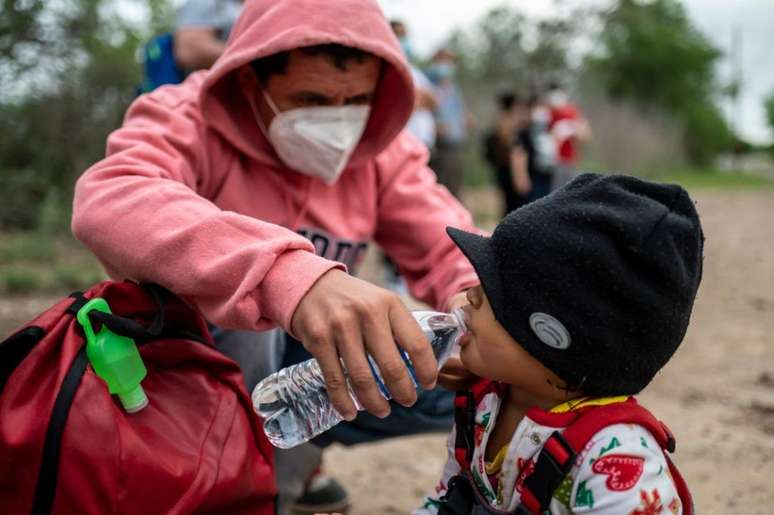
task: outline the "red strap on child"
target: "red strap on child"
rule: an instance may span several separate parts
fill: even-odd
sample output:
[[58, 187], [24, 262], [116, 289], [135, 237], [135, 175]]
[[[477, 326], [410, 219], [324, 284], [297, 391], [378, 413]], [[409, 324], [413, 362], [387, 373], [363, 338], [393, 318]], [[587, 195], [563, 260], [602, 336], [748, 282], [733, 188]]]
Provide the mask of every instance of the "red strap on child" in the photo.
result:
[[455, 414], [455, 428], [456, 432], [455, 443], [455, 457], [462, 471], [469, 470], [475, 445], [474, 440], [474, 428], [476, 407], [486, 394], [498, 391], [501, 387], [498, 383], [490, 380], [483, 379], [473, 384], [468, 390], [457, 391], [454, 402]]

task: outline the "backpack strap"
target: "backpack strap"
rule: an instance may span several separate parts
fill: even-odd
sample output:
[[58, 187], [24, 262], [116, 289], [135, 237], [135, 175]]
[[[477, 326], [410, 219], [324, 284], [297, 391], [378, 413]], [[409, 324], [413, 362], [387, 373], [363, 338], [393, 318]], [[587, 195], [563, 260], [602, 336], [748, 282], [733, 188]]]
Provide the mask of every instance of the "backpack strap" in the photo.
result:
[[455, 457], [462, 471], [469, 471], [475, 445], [474, 434], [476, 407], [484, 396], [499, 389], [498, 383], [488, 380], [481, 380], [474, 384], [467, 390], [461, 390], [457, 391], [454, 402], [455, 438]]
[[[152, 298], [156, 307], [153, 322], [147, 327], [129, 318], [96, 310], [89, 313], [89, 318], [103, 324], [115, 333], [141, 341], [160, 337], [165, 329], [165, 313], [166, 297], [170, 294], [167, 290], [158, 285], [150, 283], [140, 283], [139, 286]], [[81, 292], [73, 292], [68, 296], [75, 299], [65, 312], [76, 316], [78, 312], [90, 299]]]
[[473, 441], [473, 426], [475, 418], [475, 405], [473, 393], [467, 390], [462, 390], [457, 392], [454, 401], [455, 441], [455, 446], [454, 451], [455, 457], [462, 471], [469, 471], [474, 446]]
[[[547, 510], [554, 492], [575, 464], [578, 453], [582, 451], [594, 434], [608, 426], [621, 423], [637, 424], [645, 428], [654, 436], [662, 450], [672, 453], [675, 449], [675, 439], [665, 424], [658, 420], [646, 409], [631, 398], [625, 402], [588, 408], [580, 412], [578, 417], [561, 433], [555, 430], [546, 441], [536, 461], [533, 472], [524, 480], [521, 498], [521, 507], [531, 514], [540, 515]], [[693, 515], [693, 503], [685, 482], [665, 452], [667, 461], [684, 508], [683, 515]]]
[[47, 515], [52, 513], [58, 478], [61, 446], [64, 429], [72, 403], [88, 364], [84, 345], [80, 350], [71, 364], [56, 397], [53, 409], [48, 424], [44, 442], [42, 459], [33, 502], [32, 515]]

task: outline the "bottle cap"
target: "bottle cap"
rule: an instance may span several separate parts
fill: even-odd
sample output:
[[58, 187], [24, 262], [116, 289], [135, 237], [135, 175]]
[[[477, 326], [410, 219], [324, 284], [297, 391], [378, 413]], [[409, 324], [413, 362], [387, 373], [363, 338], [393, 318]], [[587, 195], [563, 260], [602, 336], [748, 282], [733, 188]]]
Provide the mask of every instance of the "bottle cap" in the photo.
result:
[[128, 413], [134, 413], [140, 411], [146, 407], [149, 403], [148, 398], [141, 385], [137, 387], [124, 393], [119, 393], [118, 396], [124, 407]]

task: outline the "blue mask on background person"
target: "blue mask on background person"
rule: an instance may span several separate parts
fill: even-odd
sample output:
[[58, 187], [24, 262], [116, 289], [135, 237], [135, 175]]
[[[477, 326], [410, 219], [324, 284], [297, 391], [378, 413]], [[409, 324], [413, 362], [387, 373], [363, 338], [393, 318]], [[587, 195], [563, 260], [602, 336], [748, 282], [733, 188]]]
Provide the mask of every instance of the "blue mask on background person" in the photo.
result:
[[442, 80], [450, 80], [454, 78], [456, 73], [456, 66], [454, 63], [447, 61], [443, 61], [431, 65], [427, 74], [430, 79], [434, 82], [439, 82]]

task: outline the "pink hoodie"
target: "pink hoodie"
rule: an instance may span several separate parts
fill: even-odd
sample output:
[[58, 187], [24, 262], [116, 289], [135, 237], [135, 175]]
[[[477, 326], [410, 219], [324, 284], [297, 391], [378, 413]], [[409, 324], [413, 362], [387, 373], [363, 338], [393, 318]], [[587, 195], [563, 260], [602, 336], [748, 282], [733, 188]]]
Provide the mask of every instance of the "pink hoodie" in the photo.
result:
[[[451, 295], [479, 282], [470, 266], [445, 233], [446, 225], [472, 229], [469, 213], [437, 182], [427, 165], [427, 150], [403, 129], [413, 107], [413, 83], [401, 50], [375, 0], [250, 0], [236, 24], [224, 53], [211, 70], [195, 73], [180, 85], [163, 87], [138, 99], [128, 110], [123, 126], [108, 138], [106, 158], [92, 166], [76, 183], [72, 232], [96, 254], [112, 277], [157, 282], [191, 302], [212, 322], [222, 327], [261, 330], [277, 325], [287, 329], [297, 304], [319, 277], [332, 268], [357, 265], [368, 241], [375, 240], [398, 264], [416, 297], [442, 309]], [[284, 50], [325, 43], [337, 43], [362, 49], [383, 58], [386, 64], [366, 130], [342, 177], [332, 186], [284, 167], [261, 131], [239, 87], [234, 72], [254, 59]]]

